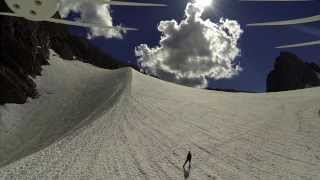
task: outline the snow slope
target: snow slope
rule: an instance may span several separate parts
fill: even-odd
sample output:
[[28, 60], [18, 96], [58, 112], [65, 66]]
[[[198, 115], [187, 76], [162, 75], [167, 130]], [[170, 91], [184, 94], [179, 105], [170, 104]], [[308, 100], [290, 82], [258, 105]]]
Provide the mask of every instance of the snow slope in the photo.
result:
[[284, 179], [297, 180], [320, 180], [320, 103], [319, 88], [268, 94], [225, 93], [188, 88], [145, 76], [128, 68], [111, 71], [103, 70], [77, 62], [63, 61], [52, 55], [51, 66], [45, 67], [45, 73], [38, 81], [42, 97], [23, 106], [9, 105], [2, 107], [0, 119], [0, 179], [164, 179], [185, 179], [182, 165], [189, 149], [193, 155], [191, 172], [189, 179], [251, 180], [259, 179], [268, 180]]

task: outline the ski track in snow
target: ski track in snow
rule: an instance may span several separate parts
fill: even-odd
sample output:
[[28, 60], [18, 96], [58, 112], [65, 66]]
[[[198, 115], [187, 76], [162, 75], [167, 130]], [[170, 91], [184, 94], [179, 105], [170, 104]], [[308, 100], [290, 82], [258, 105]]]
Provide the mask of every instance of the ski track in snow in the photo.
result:
[[14, 179], [124, 179], [161, 179], [165, 180], [184, 179], [183, 163], [189, 150], [193, 153], [192, 165], [189, 179], [231, 180], [273, 180], [277, 179], [290, 180], [320, 180], [320, 103], [319, 88], [268, 94], [225, 93], [188, 88], [145, 76], [128, 68], [111, 71], [99, 69], [79, 62], [63, 61], [52, 52], [50, 66], [45, 67], [44, 75], [37, 80], [42, 97], [23, 105], [6, 105], [0, 108], [0, 178], [5, 180]]

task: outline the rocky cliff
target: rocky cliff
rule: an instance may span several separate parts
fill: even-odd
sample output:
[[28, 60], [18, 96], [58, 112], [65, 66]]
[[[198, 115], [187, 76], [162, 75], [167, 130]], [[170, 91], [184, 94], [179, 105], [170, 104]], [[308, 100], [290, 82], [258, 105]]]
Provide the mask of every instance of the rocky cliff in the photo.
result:
[[[111, 69], [119, 68], [124, 66], [110, 56], [107, 55], [96, 48], [86, 39], [74, 36], [69, 33], [67, 26], [41, 22], [32, 22], [19, 18], [0, 16], [0, 100], [0, 104], [9, 103], [25, 103], [28, 97], [37, 97], [36, 85], [31, 78], [41, 74], [42, 67], [40, 66], [48, 64], [49, 49], [52, 49], [59, 54], [62, 58], [72, 60], [76, 58], [82, 61], [101, 67]], [[9, 10], [4, 2], [0, 0], [0, 11], [8, 12]]]
[[296, 55], [288, 52], [281, 52], [279, 57], [276, 60], [274, 64], [274, 68], [269, 74], [267, 78], [267, 92], [274, 92], [292, 90], [301, 89], [305, 88], [310, 87], [320, 86], [320, 68], [317, 64], [313, 63], [306, 63]]

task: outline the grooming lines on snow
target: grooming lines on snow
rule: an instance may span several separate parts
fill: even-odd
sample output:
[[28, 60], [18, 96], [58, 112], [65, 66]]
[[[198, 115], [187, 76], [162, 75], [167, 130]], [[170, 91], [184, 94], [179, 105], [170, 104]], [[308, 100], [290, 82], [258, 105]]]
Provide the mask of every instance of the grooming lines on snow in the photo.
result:
[[[89, 179], [116, 180], [147, 179], [156, 180], [183, 179], [185, 175], [193, 180], [277, 180], [281, 179], [320, 180], [320, 126], [318, 113], [320, 105], [319, 88], [312, 88], [295, 91], [263, 94], [230, 93], [201, 90], [177, 85], [146, 76], [129, 68], [125, 68], [109, 71], [76, 61], [65, 61], [51, 53], [49, 62], [51, 66], [44, 66], [43, 74], [36, 82], [41, 96], [23, 105], [8, 104], [0, 110], [0, 179], [63, 179], [70, 180]], [[182, 169], [188, 150], [192, 150], [192, 172]]]
[[[29, 20], [34, 21], [44, 21], [61, 24], [83, 27], [97, 27], [103, 29], [115, 29], [121, 31], [135, 31], [139, 29], [134, 28], [118, 27], [108, 26], [100, 24], [96, 24], [92, 22], [89, 23], [77, 22], [65, 20], [53, 18], [53, 17], [57, 12], [59, 8], [60, 4], [60, 0], [4, 0], [8, 6], [13, 12], [13, 13], [4, 12], [0, 12], [0, 15], [18, 17], [22, 17]], [[122, 1], [104, 0], [92, 0], [104, 4], [123, 6], [136, 6], [149, 7], [154, 6], [156, 7], [167, 6], [163, 4], [146, 3], [126, 2]]]

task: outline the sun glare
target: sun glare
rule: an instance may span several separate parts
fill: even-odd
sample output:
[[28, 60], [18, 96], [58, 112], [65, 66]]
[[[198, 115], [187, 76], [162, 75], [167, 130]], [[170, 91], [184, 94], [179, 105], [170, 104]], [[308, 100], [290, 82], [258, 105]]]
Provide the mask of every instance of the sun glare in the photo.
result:
[[212, 1], [214, 0], [195, 0], [195, 3], [200, 6], [204, 8], [207, 7], [211, 6], [212, 5]]

